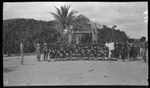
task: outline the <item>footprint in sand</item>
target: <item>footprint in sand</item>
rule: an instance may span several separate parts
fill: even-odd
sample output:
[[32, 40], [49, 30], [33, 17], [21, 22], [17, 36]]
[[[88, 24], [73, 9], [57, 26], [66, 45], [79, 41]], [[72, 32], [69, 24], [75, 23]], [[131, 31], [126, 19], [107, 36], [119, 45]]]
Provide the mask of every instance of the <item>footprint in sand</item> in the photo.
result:
[[89, 72], [94, 71], [94, 69], [90, 69], [92, 70], [89, 70]]
[[108, 78], [108, 76], [104, 75], [104, 78]]

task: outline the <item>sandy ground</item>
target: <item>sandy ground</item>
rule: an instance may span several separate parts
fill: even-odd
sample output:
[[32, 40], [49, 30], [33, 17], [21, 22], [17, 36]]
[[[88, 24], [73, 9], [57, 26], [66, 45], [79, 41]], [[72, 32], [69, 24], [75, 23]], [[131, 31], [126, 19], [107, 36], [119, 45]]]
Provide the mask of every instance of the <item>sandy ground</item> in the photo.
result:
[[125, 62], [119, 61], [61, 61], [51, 62], [47, 62], [41, 61], [43, 62], [37, 62], [35, 56], [25, 56], [24, 62], [25, 64], [24, 65], [20, 65], [20, 61], [19, 57], [4, 57], [3, 60], [3, 80], [4, 86], [19, 86], [38, 85], [148, 85], [148, 63], [144, 63], [143, 61]]

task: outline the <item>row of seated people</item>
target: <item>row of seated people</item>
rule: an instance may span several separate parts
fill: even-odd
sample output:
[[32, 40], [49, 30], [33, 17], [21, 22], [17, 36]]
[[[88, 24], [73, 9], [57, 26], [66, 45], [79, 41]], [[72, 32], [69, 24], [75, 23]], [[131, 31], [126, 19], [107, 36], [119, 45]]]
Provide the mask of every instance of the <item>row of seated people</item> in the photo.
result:
[[[96, 57], [94, 58], [101, 57], [108, 57], [108, 49], [107, 47], [103, 45], [104, 46], [94, 46], [90, 45], [86, 46], [83, 45], [79, 46], [71, 47], [67, 46], [63, 47], [57, 46], [53, 47], [55, 46], [44, 48], [46, 49], [42, 48], [43, 49], [42, 51], [44, 54], [44, 58], [48, 58], [48, 56], [51, 58], [59, 58], [74, 57]], [[121, 58], [119, 57], [120, 55], [122, 59], [123, 59], [127, 58], [128, 54], [127, 46], [124, 44], [119, 43], [121, 44], [117, 45], [119, 44], [115, 44], [115, 49], [111, 51], [112, 53], [111, 57], [116, 58]], [[129, 57], [133, 57], [136, 58], [138, 53], [136, 49], [136, 47], [128, 47], [130, 48], [129, 51]]]
[[49, 49], [51, 48], [43, 50], [43, 52], [45, 56], [46, 57], [50, 56], [50, 58], [58, 58], [73, 57], [107, 57], [108, 53], [107, 51], [108, 51], [107, 47], [98, 47], [100, 48], [96, 47], [88, 46], [85, 46], [81, 47], [70, 47], [58, 49], [54, 48]]

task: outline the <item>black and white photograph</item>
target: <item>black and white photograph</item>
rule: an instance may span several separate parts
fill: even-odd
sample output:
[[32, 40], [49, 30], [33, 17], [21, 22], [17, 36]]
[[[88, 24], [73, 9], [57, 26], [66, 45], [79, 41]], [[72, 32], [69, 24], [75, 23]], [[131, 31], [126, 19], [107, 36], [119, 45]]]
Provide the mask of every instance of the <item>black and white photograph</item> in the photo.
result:
[[51, 2], [40, 2], [3, 2], [3, 38], [2, 42], [3, 62], [3, 87], [12, 86], [48, 86], [71, 85], [119, 85], [148, 86], [148, 64], [149, 60], [148, 55], [148, 2], [144, 1], [140, 2], [136, 1], [132, 2], [94, 2], [90, 1], [86, 2]]

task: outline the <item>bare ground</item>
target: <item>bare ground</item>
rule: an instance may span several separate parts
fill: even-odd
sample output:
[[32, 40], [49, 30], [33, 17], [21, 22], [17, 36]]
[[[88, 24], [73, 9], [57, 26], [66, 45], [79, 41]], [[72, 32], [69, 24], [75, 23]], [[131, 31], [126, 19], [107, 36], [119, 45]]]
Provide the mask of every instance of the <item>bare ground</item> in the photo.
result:
[[148, 63], [144, 63], [143, 61], [126, 62], [118, 61], [61, 61], [51, 62], [47, 62], [41, 61], [43, 62], [37, 62], [35, 56], [25, 56], [24, 61], [24, 65], [20, 65], [20, 59], [19, 55], [18, 57], [4, 57], [3, 60], [3, 80], [4, 86], [18, 86], [37, 85], [148, 85]]

